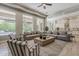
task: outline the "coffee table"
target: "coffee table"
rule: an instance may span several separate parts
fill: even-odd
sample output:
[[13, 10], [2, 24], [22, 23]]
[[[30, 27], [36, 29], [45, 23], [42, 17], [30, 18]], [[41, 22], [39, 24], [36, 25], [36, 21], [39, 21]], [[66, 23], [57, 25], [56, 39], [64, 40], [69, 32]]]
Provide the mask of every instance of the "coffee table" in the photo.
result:
[[40, 37], [35, 37], [37, 38], [34, 38], [35, 43], [37, 43], [41, 45], [42, 46], [44, 46], [55, 41], [55, 38], [53, 37], [48, 37], [45, 39], [40, 39]]

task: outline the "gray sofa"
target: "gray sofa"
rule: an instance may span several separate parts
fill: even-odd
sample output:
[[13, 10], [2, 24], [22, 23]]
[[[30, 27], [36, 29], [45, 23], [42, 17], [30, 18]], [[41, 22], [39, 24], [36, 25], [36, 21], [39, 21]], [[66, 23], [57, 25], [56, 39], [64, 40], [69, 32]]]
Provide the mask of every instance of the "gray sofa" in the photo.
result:
[[24, 36], [24, 40], [31, 40], [35, 38], [40, 36], [40, 34], [36, 34], [32, 35], [28, 35]]
[[71, 35], [69, 34], [60, 35], [62, 34], [55, 36], [56, 38], [57, 39], [69, 42], [71, 41]]
[[27, 32], [23, 34], [24, 36], [24, 40], [31, 40], [35, 38], [40, 36], [40, 32], [33, 32], [27, 33]]
[[62, 32], [58, 33], [48, 34], [55, 37], [55, 39], [61, 40], [69, 42], [71, 41], [72, 34], [69, 34], [65, 32]]

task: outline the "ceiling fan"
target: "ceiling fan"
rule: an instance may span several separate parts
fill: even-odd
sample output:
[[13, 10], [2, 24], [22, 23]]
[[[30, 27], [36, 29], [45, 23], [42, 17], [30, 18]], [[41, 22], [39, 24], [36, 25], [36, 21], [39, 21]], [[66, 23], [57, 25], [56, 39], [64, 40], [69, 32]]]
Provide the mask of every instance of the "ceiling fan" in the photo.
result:
[[52, 4], [50, 3], [41, 3], [38, 7], [44, 6], [43, 7], [45, 10], [46, 8], [46, 6], [52, 6]]

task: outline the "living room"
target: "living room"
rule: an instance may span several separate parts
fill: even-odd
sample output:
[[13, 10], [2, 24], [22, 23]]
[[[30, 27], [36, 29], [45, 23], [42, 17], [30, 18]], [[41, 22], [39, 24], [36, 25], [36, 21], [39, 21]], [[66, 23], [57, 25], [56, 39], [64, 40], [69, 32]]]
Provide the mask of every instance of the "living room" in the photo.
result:
[[79, 47], [78, 46], [79, 42], [78, 37], [79, 39], [79, 25], [78, 27], [79, 23], [79, 6], [78, 8], [79, 4], [77, 3], [0, 3], [0, 56], [78, 56], [79, 54], [79, 50], [78, 52]]

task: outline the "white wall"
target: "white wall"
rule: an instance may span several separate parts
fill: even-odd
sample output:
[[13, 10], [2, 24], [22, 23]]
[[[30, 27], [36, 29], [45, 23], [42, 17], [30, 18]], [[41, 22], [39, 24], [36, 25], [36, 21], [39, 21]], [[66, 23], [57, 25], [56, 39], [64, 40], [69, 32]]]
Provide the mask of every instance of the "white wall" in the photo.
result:
[[[64, 31], [65, 29], [64, 24], [65, 24], [67, 19], [71, 20], [69, 21], [70, 25], [69, 24], [71, 31], [73, 27], [74, 28], [79, 28], [79, 11], [73, 13], [62, 15], [61, 15], [58, 17], [53, 17], [48, 19], [48, 20], [52, 19], [50, 22], [54, 24], [54, 29], [58, 27], [59, 27], [61, 31]], [[56, 24], [55, 22], [56, 20]]]

